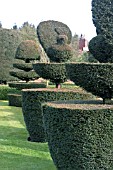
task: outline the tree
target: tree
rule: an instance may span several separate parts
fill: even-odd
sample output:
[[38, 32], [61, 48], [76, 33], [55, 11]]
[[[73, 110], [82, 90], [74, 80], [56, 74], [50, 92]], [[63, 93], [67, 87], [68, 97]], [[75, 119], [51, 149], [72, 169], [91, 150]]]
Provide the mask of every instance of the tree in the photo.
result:
[[2, 28], [2, 24], [0, 20], [0, 28]]

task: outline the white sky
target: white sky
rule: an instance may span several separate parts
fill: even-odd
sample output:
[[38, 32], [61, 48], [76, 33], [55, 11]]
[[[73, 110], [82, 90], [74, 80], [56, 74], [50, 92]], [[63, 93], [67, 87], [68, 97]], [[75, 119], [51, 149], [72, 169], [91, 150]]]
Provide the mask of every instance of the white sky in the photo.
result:
[[67, 25], [71, 29], [73, 36], [76, 32], [79, 36], [81, 34], [85, 34], [85, 37], [89, 40], [96, 35], [95, 27], [94, 26], [92, 22], [91, 4], [91, 0], [0, 0], [0, 20], [2, 24], [3, 28], [12, 28], [15, 23], [16, 23], [18, 27], [22, 26], [23, 23], [27, 21], [31, 24], [34, 24], [37, 28], [38, 24], [42, 21], [49, 20], [54, 20], [62, 22]]

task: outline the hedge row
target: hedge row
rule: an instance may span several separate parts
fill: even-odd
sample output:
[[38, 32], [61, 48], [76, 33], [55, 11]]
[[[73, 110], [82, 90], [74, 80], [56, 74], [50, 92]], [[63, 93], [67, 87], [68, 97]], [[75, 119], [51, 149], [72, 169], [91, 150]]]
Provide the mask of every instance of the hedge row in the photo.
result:
[[75, 101], [70, 104], [68, 100], [67, 104], [66, 102], [59, 103], [61, 102], [46, 103], [43, 107], [43, 111], [44, 125], [47, 136], [47, 140], [52, 158], [58, 170], [95, 170], [106, 169], [112, 170], [113, 168], [112, 156], [113, 142], [113, 105], [102, 105], [102, 101], [98, 101], [87, 103], [87, 101], [79, 103]]
[[25, 122], [26, 126], [27, 129], [31, 139], [31, 141], [40, 142], [45, 142], [46, 140], [45, 134], [42, 117], [42, 109], [41, 105], [43, 102], [61, 100], [79, 99], [87, 99], [95, 97], [93, 96], [89, 93], [87, 93], [83, 91], [78, 90], [60, 89], [48, 89], [44, 88], [46, 89], [26, 89], [22, 90], [22, 109]]
[[8, 100], [8, 93], [18, 93], [19, 91], [15, 88], [11, 88], [5, 85], [0, 85], [0, 100]]
[[9, 87], [15, 88], [19, 90], [25, 89], [29, 89], [32, 88], [30, 89], [35, 88], [46, 88], [46, 84], [42, 83], [22, 83], [16, 82], [18, 83], [8, 83], [9, 85]]
[[[16, 94], [12, 93], [14, 94], [9, 93], [8, 96], [9, 106], [13, 106], [20, 107], [22, 106], [22, 95], [20, 94]], [[21, 93], [21, 92], [20, 91], [20, 93]]]

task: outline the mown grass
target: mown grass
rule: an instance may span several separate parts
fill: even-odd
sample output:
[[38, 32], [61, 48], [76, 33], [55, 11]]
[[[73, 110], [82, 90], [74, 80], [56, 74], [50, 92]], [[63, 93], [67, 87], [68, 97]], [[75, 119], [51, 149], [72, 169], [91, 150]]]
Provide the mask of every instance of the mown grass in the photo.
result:
[[47, 143], [42, 143], [28, 142], [27, 139], [28, 135], [24, 122], [21, 108], [8, 106], [8, 102], [6, 101], [1, 100], [0, 103], [0, 170], [56, 170], [56, 169], [54, 165], [49, 152]]

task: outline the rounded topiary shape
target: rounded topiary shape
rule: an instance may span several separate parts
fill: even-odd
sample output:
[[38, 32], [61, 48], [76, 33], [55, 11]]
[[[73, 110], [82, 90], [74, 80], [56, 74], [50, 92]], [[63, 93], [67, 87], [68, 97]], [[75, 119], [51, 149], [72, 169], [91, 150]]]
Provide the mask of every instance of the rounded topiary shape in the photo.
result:
[[96, 59], [100, 62], [103, 63], [101, 62], [105, 63], [109, 62], [113, 62], [113, 46], [112, 44], [108, 44], [108, 43], [104, 37], [105, 36], [100, 35], [98, 35], [96, 36], [90, 40], [89, 44], [88, 48], [89, 46], [89, 50], [90, 52], [95, 58]]
[[52, 45], [57, 43], [57, 39], [58, 35], [65, 35], [69, 38], [68, 39], [67, 43], [69, 44], [71, 43], [72, 35], [71, 31], [67, 25], [61, 22], [52, 20], [50, 20], [41, 22], [40, 23], [37, 28], [37, 32], [38, 38], [42, 46], [48, 55], [48, 48], [52, 46]]
[[35, 71], [39, 76], [43, 78], [51, 81], [52, 82], [56, 84], [56, 88], [60, 88], [60, 84], [66, 81], [67, 79], [67, 75], [65, 67], [65, 64], [63, 63], [36, 63], [32, 65], [34, 66], [33, 67]]
[[110, 103], [112, 101], [110, 101], [113, 96], [113, 64], [109, 63], [74, 63], [66, 63], [66, 70], [69, 77], [71, 81], [72, 81], [77, 85], [83, 88], [87, 91], [92, 93], [92, 94], [102, 98], [103, 99], [103, 103], [105, 103], [109, 100]]
[[22, 41], [18, 47], [16, 51], [15, 57], [16, 59], [20, 59], [25, 60], [26, 63], [29, 63], [30, 60], [39, 60], [40, 58], [40, 53], [39, 55], [40, 47], [39, 46], [35, 41], [31, 40], [24, 40], [26, 41]]
[[65, 62], [71, 59], [73, 55], [73, 51], [71, 46], [68, 44], [67, 45], [68, 39], [66, 35], [59, 35], [57, 38], [57, 43], [53, 45], [49, 48], [48, 49], [48, 55], [50, 59], [51, 62], [60, 62], [58, 63], [62, 62]]

